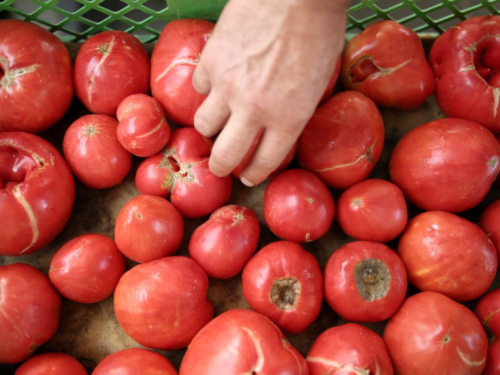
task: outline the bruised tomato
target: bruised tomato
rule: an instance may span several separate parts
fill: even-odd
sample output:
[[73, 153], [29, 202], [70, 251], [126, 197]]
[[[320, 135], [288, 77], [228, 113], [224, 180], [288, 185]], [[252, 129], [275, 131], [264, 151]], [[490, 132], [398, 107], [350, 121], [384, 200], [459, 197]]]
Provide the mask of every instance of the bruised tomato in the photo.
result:
[[140, 348], [129, 348], [113, 353], [100, 362], [91, 375], [177, 375], [177, 373], [171, 364], [166, 358], [159, 354], [149, 350]]

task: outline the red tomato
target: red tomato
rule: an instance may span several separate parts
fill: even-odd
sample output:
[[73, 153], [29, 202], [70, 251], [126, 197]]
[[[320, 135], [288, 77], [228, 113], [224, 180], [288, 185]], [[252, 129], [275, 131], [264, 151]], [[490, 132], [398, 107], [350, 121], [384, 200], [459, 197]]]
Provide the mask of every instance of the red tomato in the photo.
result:
[[182, 125], [194, 126], [194, 115], [206, 97], [198, 94], [192, 85], [192, 76], [198, 64], [201, 53], [214, 28], [214, 23], [199, 19], [182, 19], [169, 22], [162, 32], [154, 48], [151, 60], [151, 88], [153, 96], [161, 103], [169, 119]]
[[321, 99], [320, 104], [327, 100], [331, 97], [333, 93], [340, 73], [342, 63], [342, 59], [340, 56], [338, 60], [333, 74], [329, 82], [325, 92], [322, 98]]
[[59, 121], [67, 111], [71, 103], [73, 96], [72, 63], [70, 55], [64, 44], [55, 36], [46, 30], [35, 24], [28, 22], [16, 20], [0, 20], [0, 132], [11, 131], [24, 131], [32, 133], [37, 133], [47, 129]]
[[55, 333], [58, 327], [61, 307], [61, 299], [47, 277], [35, 268], [29, 265], [19, 263], [0, 267], [0, 338], [0, 363], [17, 363], [25, 360], [41, 345], [50, 339]]
[[88, 186], [95, 189], [102, 189], [111, 187], [121, 183], [124, 178], [131, 169], [132, 157], [130, 153], [124, 149], [118, 140], [117, 135], [117, 127], [118, 123], [114, 118], [104, 115], [86, 115], [75, 121], [66, 131], [63, 142], [63, 147], [64, 155], [72, 171], [78, 179]]
[[56, 149], [48, 142], [37, 136], [21, 132], [2, 132], [0, 136], [0, 212], [5, 213], [0, 216], [0, 255], [18, 255], [29, 254], [42, 248], [52, 241], [62, 230], [70, 217], [75, 197], [74, 179], [65, 161]]
[[283, 330], [292, 333], [299, 333], [304, 331], [319, 315], [323, 298], [323, 280], [320, 267], [315, 257], [297, 244], [289, 241], [280, 241], [271, 243], [264, 247], [248, 262], [243, 271], [242, 278], [243, 293], [251, 308], [267, 317]]
[[382, 242], [387, 242], [397, 237], [405, 228], [408, 220], [407, 205], [403, 194], [397, 186], [387, 181], [378, 179], [371, 179], [359, 183], [351, 187], [340, 196], [337, 203], [337, 220], [342, 230], [350, 236], [359, 240]]
[[500, 256], [500, 200], [498, 200], [490, 205], [485, 209], [481, 215], [479, 225], [489, 237], [495, 246], [498, 255]]
[[401, 237], [398, 246], [398, 253], [407, 269], [409, 281], [421, 290], [439, 292], [455, 300], [463, 302], [477, 298], [487, 291], [494, 280], [497, 268], [497, 252], [493, 245], [480, 228], [467, 220], [449, 213], [437, 211], [432, 211], [420, 214], [411, 220]]
[[481, 297], [475, 308], [474, 312], [485, 328], [496, 338], [500, 338], [500, 288], [495, 290]]
[[125, 271], [125, 260], [112, 239], [100, 234], [84, 234], [69, 241], [58, 250], [52, 259], [49, 272], [49, 278], [58, 291], [66, 298], [81, 303], [93, 303], [101, 301], [111, 296], [120, 278]]
[[343, 55], [341, 78], [343, 86], [350, 90], [357, 90], [371, 99], [378, 105], [406, 109], [411, 109], [420, 106], [428, 96], [433, 94], [435, 87], [435, 78], [426, 58], [421, 40], [414, 31], [401, 25], [394, 21], [386, 20], [368, 26], [364, 31], [354, 37], [347, 45]]
[[236, 276], [254, 253], [258, 244], [260, 233], [260, 225], [256, 214], [250, 209], [236, 205], [230, 205], [218, 209], [210, 216], [209, 220], [196, 229], [193, 233], [189, 243], [189, 254], [205, 271], [211, 277], [225, 279]]
[[479, 322], [472, 312], [462, 305], [441, 294], [432, 292], [422, 292], [406, 299], [400, 309], [388, 322], [385, 328], [383, 337], [389, 352], [395, 372], [400, 375], [427, 375], [431, 374], [450, 375], [480, 375], [485, 366], [488, 342], [487, 337]]
[[346, 244], [335, 251], [329, 259], [324, 271], [325, 289], [325, 298], [327, 302], [334, 311], [346, 320], [364, 322], [379, 322], [385, 320], [394, 315], [406, 296], [407, 286], [407, 274], [403, 263], [396, 253], [385, 245], [374, 242], [359, 241]]
[[184, 224], [182, 217], [172, 204], [166, 200], [160, 197], [145, 195], [140, 195], [133, 198], [123, 207], [118, 216], [115, 225], [115, 241], [120, 251], [127, 257], [137, 262], [142, 263], [150, 262], [173, 254], [178, 250], [183, 240]]
[[496, 340], [488, 346], [488, 351], [486, 365], [485, 370], [483, 374], [486, 375], [500, 375], [500, 341]]
[[452, 212], [460, 212], [474, 207], [481, 202], [488, 192], [499, 172], [500, 145], [487, 129], [475, 123], [466, 120], [456, 119], [442, 119], [422, 125], [411, 131], [402, 138], [396, 146], [392, 154], [389, 167], [392, 181], [400, 187], [408, 201], [425, 210], [440, 210]]
[[15, 375], [88, 375], [88, 374], [84, 367], [74, 358], [67, 354], [55, 353], [47, 353], [39, 355], [33, 357], [20, 366], [15, 373]]
[[280, 238], [297, 242], [310, 242], [323, 236], [329, 229], [335, 215], [335, 206], [333, 198], [327, 187], [313, 174], [305, 170], [293, 169], [284, 172], [270, 181], [265, 190], [263, 210], [266, 223], [272, 232]]
[[159, 354], [149, 350], [138, 348], [129, 348], [114, 353], [105, 358], [95, 369], [92, 375], [166, 375], [177, 375], [177, 373], [171, 364], [166, 358]]
[[299, 139], [298, 152], [298, 160], [302, 168], [308, 169], [322, 179], [327, 185], [336, 189], [345, 189], [367, 178], [373, 169], [381, 154], [384, 142], [384, 125], [380, 114], [375, 104], [369, 99], [361, 94], [354, 91], [346, 91], [338, 94], [316, 110]]
[[114, 310], [119, 323], [127, 334], [140, 344], [147, 347], [166, 350], [176, 350], [187, 346], [198, 331], [213, 318], [213, 306], [206, 298], [208, 287], [208, 277], [201, 267], [190, 258], [179, 256], [172, 256], [136, 266], [124, 274], [120, 280], [114, 294]]
[[240, 374], [308, 375], [307, 365], [304, 359], [288, 342], [286, 338], [279, 329], [270, 321], [260, 314], [252, 311], [235, 309], [228, 311], [220, 315], [212, 321], [197, 334], [188, 348], [181, 364], [180, 375], [188, 375], [199, 374], [207, 375]]
[[436, 76], [436, 100], [443, 113], [448, 117], [457, 117], [474, 121], [486, 127], [495, 133], [500, 133], [500, 115], [499, 111], [500, 87], [499, 75], [500, 71], [498, 52], [500, 47], [497, 35], [500, 33], [500, 16], [485, 16], [483, 17], [474, 17], [459, 24], [448, 30], [435, 41], [430, 52], [429, 60]]
[[74, 75], [75, 91], [78, 98], [90, 112], [97, 114], [103, 114], [111, 116], [115, 116], [119, 104], [127, 97], [132, 94], [149, 92], [150, 76], [150, 63], [148, 55], [144, 47], [139, 40], [132, 35], [121, 31], [105, 31], [92, 36], [83, 43], [76, 57]]
[[134, 94], [124, 99], [120, 104], [117, 110], [117, 117], [119, 121], [117, 132], [118, 139], [124, 148], [133, 154], [140, 157], [146, 157], [151, 156], [159, 152], [167, 143], [170, 136], [170, 128], [160, 104], [157, 100], [147, 95], [141, 94]]
[[307, 355], [306, 359], [309, 369], [311, 375], [333, 375], [352, 374], [360, 375], [364, 374], [393, 375], [393, 369], [386, 346], [381, 337], [369, 329], [365, 327], [352, 323], [348, 323], [340, 326], [336, 326], [325, 331], [317, 337]]
[[193, 128], [181, 128], [173, 131], [166, 147], [162, 152], [147, 159], [140, 165], [137, 171], [135, 180], [137, 188], [141, 194], [155, 195], [165, 197], [171, 194], [171, 201], [184, 218], [198, 218], [210, 214], [220, 207], [227, 203], [230, 197], [232, 188], [232, 180], [231, 176], [220, 178], [211, 173], [208, 166], [208, 162], [213, 143], [210, 139], [203, 137]]

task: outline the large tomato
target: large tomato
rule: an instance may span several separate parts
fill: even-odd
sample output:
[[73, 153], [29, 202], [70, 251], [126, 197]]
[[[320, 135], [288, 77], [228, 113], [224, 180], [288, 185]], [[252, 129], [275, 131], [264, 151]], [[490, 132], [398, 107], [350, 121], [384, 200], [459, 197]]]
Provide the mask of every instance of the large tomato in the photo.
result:
[[48, 142], [37, 136], [21, 132], [5, 132], [0, 134], [0, 212], [4, 213], [0, 215], [0, 255], [19, 255], [28, 254], [38, 250], [50, 243], [62, 230], [70, 217], [75, 197], [74, 180], [66, 163], [57, 150]]
[[388, 322], [385, 328], [383, 337], [385, 341], [396, 373], [400, 375], [480, 375], [485, 367], [488, 342], [487, 337], [480, 323], [473, 313], [464, 306], [439, 293], [429, 292], [422, 292], [406, 299], [400, 309]]
[[500, 200], [498, 200], [490, 205], [482, 212], [479, 223], [480, 227], [484, 230], [494, 244], [498, 254], [500, 257]]
[[159, 354], [149, 350], [140, 348], [129, 348], [113, 353], [100, 362], [91, 375], [177, 375], [177, 373], [171, 364], [166, 358]]
[[25, 360], [41, 345], [50, 339], [55, 333], [58, 327], [61, 307], [61, 298], [45, 275], [30, 265], [19, 263], [0, 267], [0, 338], [0, 363], [17, 363]]
[[414, 31], [401, 25], [394, 21], [386, 20], [368, 26], [364, 31], [354, 37], [347, 45], [343, 54], [342, 72], [340, 76], [343, 86], [350, 90], [357, 90], [373, 100], [377, 105], [408, 109], [415, 108], [421, 105], [427, 97], [434, 93], [435, 85], [435, 79], [432, 71], [427, 61], [421, 40]]
[[0, 132], [9, 131], [23, 131], [37, 133], [46, 130], [60, 120], [70, 106], [73, 96], [72, 62], [68, 51], [62, 42], [55, 36], [48, 31], [33, 23], [16, 20], [0, 20]]
[[191, 375], [195, 374], [212, 375], [223, 375], [244, 374], [255, 375], [259, 374], [286, 375], [308, 375], [309, 373], [305, 360], [288, 342], [286, 338], [279, 329], [269, 320], [257, 312], [236, 309], [225, 312], [206, 325], [195, 337], [187, 350], [180, 367], [180, 375]]
[[248, 262], [243, 271], [242, 278], [243, 293], [251, 308], [267, 317], [283, 330], [292, 333], [299, 333], [304, 331], [319, 315], [323, 298], [323, 279], [320, 267], [315, 257], [304, 249], [298, 244], [287, 241], [272, 242], [264, 247]]
[[15, 375], [88, 375], [88, 374], [84, 367], [74, 358], [67, 354], [55, 353], [48, 353], [44, 354], [38, 355], [31, 358], [20, 366], [15, 373]]
[[497, 289], [481, 297], [475, 308], [474, 312], [485, 328], [496, 338], [500, 338], [500, 289]]
[[384, 125], [380, 114], [376, 106], [370, 99], [355, 91], [346, 91], [338, 94], [318, 108], [299, 138], [298, 153], [298, 160], [302, 168], [308, 169], [322, 179], [327, 185], [336, 189], [345, 189], [367, 178], [373, 169], [381, 154], [384, 142]]
[[489, 130], [473, 122], [460, 119], [442, 119], [422, 125], [411, 131], [402, 138], [396, 146], [391, 156], [389, 168], [392, 181], [400, 187], [408, 201], [425, 210], [440, 210], [452, 212], [460, 212], [474, 207], [481, 202], [491, 187], [500, 170], [500, 145]]

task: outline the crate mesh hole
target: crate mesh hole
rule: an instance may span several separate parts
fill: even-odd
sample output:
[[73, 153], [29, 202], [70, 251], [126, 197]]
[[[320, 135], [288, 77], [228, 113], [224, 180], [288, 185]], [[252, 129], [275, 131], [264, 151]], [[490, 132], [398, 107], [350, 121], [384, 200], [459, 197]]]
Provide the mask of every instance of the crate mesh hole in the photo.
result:
[[454, 19], [451, 19], [442, 23], [441, 22], [439, 26], [444, 30], [447, 30], [452, 27], [456, 25], [461, 22], [461, 20], [457, 18], [452, 18]]
[[91, 26], [78, 21], [72, 21], [70, 22], [64, 26], [64, 29], [67, 30], [80, 34], [82, 34], [88, 31], [91, 27]]
[[118, 12], [128, 6], [127, 5], [127, 4], [121, 1], [117, 0], [106, 0], [101, 3], [100, 2], [100, 6], [106, 9], [114, 12]]
[[438, 9], [427, 14], [429, 18], [433, 20], [434, 21], [438, 21], [445, 17], [452, 15], [453, 15], [453, 12], [449, 9], [445, 7], [441, 7], [443, 8]]
[[35, 21], [31, 21], [31, 23], [35, 24], [47, 30], [50, 30], [51, 28], [51, 27], [45, 24]]
[[369, 17], [374, 15], [374, 11], [370, 8], [368, 7], [364, 7], [350, 14], [352, 17], [358, 21], [361, 21]]
[[125, 14], [125, 18], [126, 17], [133, 21], [137, 22], [141, 22], [151, 17], [150, 15], [142, 11], [137, 9], [134, 9], [129, 12]]
[[124, 22], [119, 20], [116, 20], [106, 25], [113, 30], [124, 31], [126, 31], [130, 29], [131, 27], [130, 25]]
[[365, 27], [367, 27], [384, 19], [382, 18], [378, 17], [374, 19], [364, 23], [365, 25]]
[[59, 24], [59, 23], [67, 18], [66, 16], [62, 14], [49, 9], [38, 16], [38, 18], [48, 22], [52, 24]]
[[168, 8], [167, 1], [163, 0], [147, 0], [143, 5], [148, 8], [156, 12], [160, 12]]
[[30, 14], [40, 9], [40, 6], [30, 1], [26, 0], [16, 0], [13, 4], [12, 6], [17, 9], [23, 12], [24, 13]]
[[83, 18], [96, 23], [99, 23], [109, 18], [109, 16], [101, 12], [94, 9], [92, 9], [81, 15]]
[[389, 13], [390, 16], [397, 21], [408, 17], [414, 15], [414, 11], [409, 8], [405, 7], [403, 7], [401, 8], [396, 10]]
[[166, 26], [167, 22], [163, 20], [156, 20], [148, 24], [148, 25], [150, 28], [159, 32], [161, 32], [165, 26]]
[[401, 0], [376, 0], [375, 2], [378, 7], [383, 10], [386, 10], [391, 8], [397, 5], [399, 5], [401, 4]]
[[498, 3], [493, 4], [493, 6], [497, 12], [500, 12], [500, 2]]
[[76, 37], [75, 36], [68, 33], [64, 31], [60, 30], [56, 30], [54, 33], [58, 38], [68, 40], [66, 41], [70, 41], [76, 39]]
[[84, 5], [80, 3], [73, 0], [62, 0], [57, 3], [56, 8], [61, 9], [67, 12], [73, 13], [77, 11], [83, 7]]
[[428, 25], [425, 21], [420, 18], [417, 18], [407, 22], [404, 22], [404, 26], [409, 28], [412, 29], [418, 28], [421, 29], [428, 27]]
[[466, 14], [466, 17], [469, 19], [473, 17], [480, 16], [490, 15], [490, 13], [488, 9], [484, 8], [480, 8], [472, 12]]
[[426, 10], [433, 7], [438, 4], [441, 4], [441, 1], [437, 0], [416, 0], [415, 3], [416, 7], [417, 7], [421, 10]]
[[465, 10], [470, 9], [472, 4], [471, 5], [471, 0], [460, 0], [456, 2], [455, 1], [454, 5], [456, 8], [462, 11]]

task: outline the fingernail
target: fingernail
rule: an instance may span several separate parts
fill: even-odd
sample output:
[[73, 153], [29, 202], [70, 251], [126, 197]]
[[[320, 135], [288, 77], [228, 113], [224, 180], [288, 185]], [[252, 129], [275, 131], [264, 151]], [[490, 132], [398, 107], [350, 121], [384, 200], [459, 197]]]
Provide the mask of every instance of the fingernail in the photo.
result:
[[244, 177], [241, 177], [241, 182], [245, 185], [249, 187], [253, 187], [255, 185], [249, 181]]

